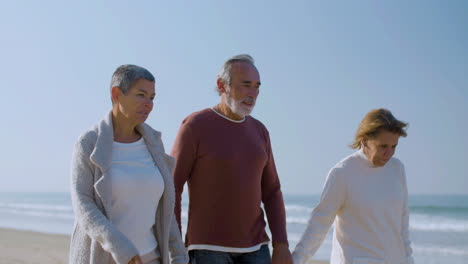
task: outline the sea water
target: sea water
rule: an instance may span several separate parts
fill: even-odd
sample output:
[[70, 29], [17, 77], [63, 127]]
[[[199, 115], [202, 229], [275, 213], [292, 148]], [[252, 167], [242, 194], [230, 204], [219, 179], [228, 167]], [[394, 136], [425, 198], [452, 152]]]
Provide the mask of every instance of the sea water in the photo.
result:
[[[410, 195], [409, 201], [410, 209], [410, 235], [416, 263], [434, 264], [439, 263], [464, 264], [468, 263], [468, 195]], [[5, 193], [0, 193], [0, 227], [51, 233], [68, 234], [72, 232], [74, 217], [69, 193]], [[295, 247], [305, 229], [312, 210], [319, 200], [319, 195], [285, 195], [284, 198], [286, 207], [288, 236], [291, 250]], [[331, 248], [331, 230], [322, 245], [315, 255], [314, 259], [329, 260]], [[186, 225], [188, 204], [186, 195], [184, 196], [182, 218], [184, 231]]]

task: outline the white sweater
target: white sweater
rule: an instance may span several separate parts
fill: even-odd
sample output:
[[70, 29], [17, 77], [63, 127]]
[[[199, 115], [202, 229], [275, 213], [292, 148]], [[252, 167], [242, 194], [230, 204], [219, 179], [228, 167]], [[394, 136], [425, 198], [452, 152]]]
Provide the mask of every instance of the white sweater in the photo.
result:
[[306, 230], [293, 252], [294, 264], [306, 264], [319, 248], [336, 216], [331, 258], [330, 264], [413, 264], [412, 251], [409, 238], [409, 221], [408, 196], [404, 166], [397, 158], [391, 158], [384, 167], [374, 167], [362, 151], [357, 151], [340, 162], [330, 170], [324, 186], [320, 201], [313, 211]]
[[132, 242], [139, 252], [140, 255], [144, 255], [157, 247], [157, 242], [152, 229], [155, 224], [156, 211], [158, 207], [159, 201], [164, 190], [164, 182], [162, 176], [151, 155], [142, 137], [139, 141], [132, 143], [122, 143], [114, 142], [112, 146], [112, 158], [110, 172], [110, 181], [112, 193], [112, 201], [108, 213], [109, 218], [114, 225]]

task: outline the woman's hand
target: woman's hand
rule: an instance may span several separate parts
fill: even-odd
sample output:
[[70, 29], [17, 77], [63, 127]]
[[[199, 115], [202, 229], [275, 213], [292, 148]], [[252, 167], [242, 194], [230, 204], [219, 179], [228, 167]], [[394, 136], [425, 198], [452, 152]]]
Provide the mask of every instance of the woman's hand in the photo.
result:
[[143, 263], [139, 255], [134, 256], [131, 260], [130, 260], [128, 264], [143, 264]]

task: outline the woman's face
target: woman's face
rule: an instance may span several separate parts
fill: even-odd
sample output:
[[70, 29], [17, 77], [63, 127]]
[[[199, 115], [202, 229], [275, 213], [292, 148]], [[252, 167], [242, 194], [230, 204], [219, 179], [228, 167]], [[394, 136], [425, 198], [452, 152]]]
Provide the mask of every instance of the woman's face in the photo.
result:
[[376, 167], [380, 167], [385, 165], [391, 158], [394, 154], [399, 140], [400, 135], [398, 133], [394, 133], [387, 131], [381, 131], [376, 137], [371, 139], [363, 140], [363, 150], [370, 162]]
[[151, 112], [153, 108], [153, 101], [155, 97], [155, 83], [144, 79], [140, 79], [133, 85], [127, 94], [125, 94], [119, 90], [119, 94], [117, 100], [117, 106], [119, 111], [126, 119], [130, 121], [136, 125], [143, 123], [147, 118]]

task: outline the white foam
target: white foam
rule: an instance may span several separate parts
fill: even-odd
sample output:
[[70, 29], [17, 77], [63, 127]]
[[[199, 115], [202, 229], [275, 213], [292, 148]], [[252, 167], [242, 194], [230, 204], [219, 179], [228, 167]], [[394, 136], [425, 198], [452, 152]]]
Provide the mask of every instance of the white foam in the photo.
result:
[[73, 220], [75, 218], [74, 217], [73, 213], [60, 213], [56, 212], [38, 211], [29, 211], [19, 210], [13, 208], [9, 209], [1, 210], [4, 212], [13, 214], [26, 216], [45, 217], [51, 217], [56, 218], [69, 219]]
[[72, 207], [70, 206], [53, 205], [43, 204], [37, 204], [17, 203], [0, 203], [0, 208], [22, 209], [25, 210], [44, 210], [57, 211], [61, 211], [72, 212]]
[[432, 216], [417, 214], [412, 214], [410, 217], [410, 229], [414, 230], [425, 231], [433, 231], [464, 232], [468, 232], [468, 221], [459, 219], [445, 217], [443, 216]]
[[[445, 216], [437, 216], [425, 214], [415, 213], [410, 214], [410, 230], [427, 231], [454, 232], [468, 232], [468, 221], [451, 217]], [[308, 222], [313, 208], [311, 208], [299, 205], [292, 204], [284, 206], [286, 207], [287, 223], [290, 224], [302, 224], [306, 225]]]
[[287, 217], [286, 220], [287, 223], [290, 224], [302, 224], [306, 225], [308, 223], [309, 219], [308, 217]]
[[449, 255], [464, 256], [468, 256], [468, 250], [459, 248], [454, 248], [434, 247], [414, 246], [413, 245], [413, 250], [417, 253], [435, 253], [443, 255]]
[[18, 215], [28, 216], [43, 217], [49, 217], [67, 219], [74, 219], [73, 211], [71, 206], [54, 205], [42, 204], [15, 203], [0, 203], [0, 213], [8, 213]]
[[299, 205], [285, 205], [285, 208], [288, 213], [291, 212], [297, 212], [308, 213], [310, 214], [312, 212], [313, 208], [311, 208]]

